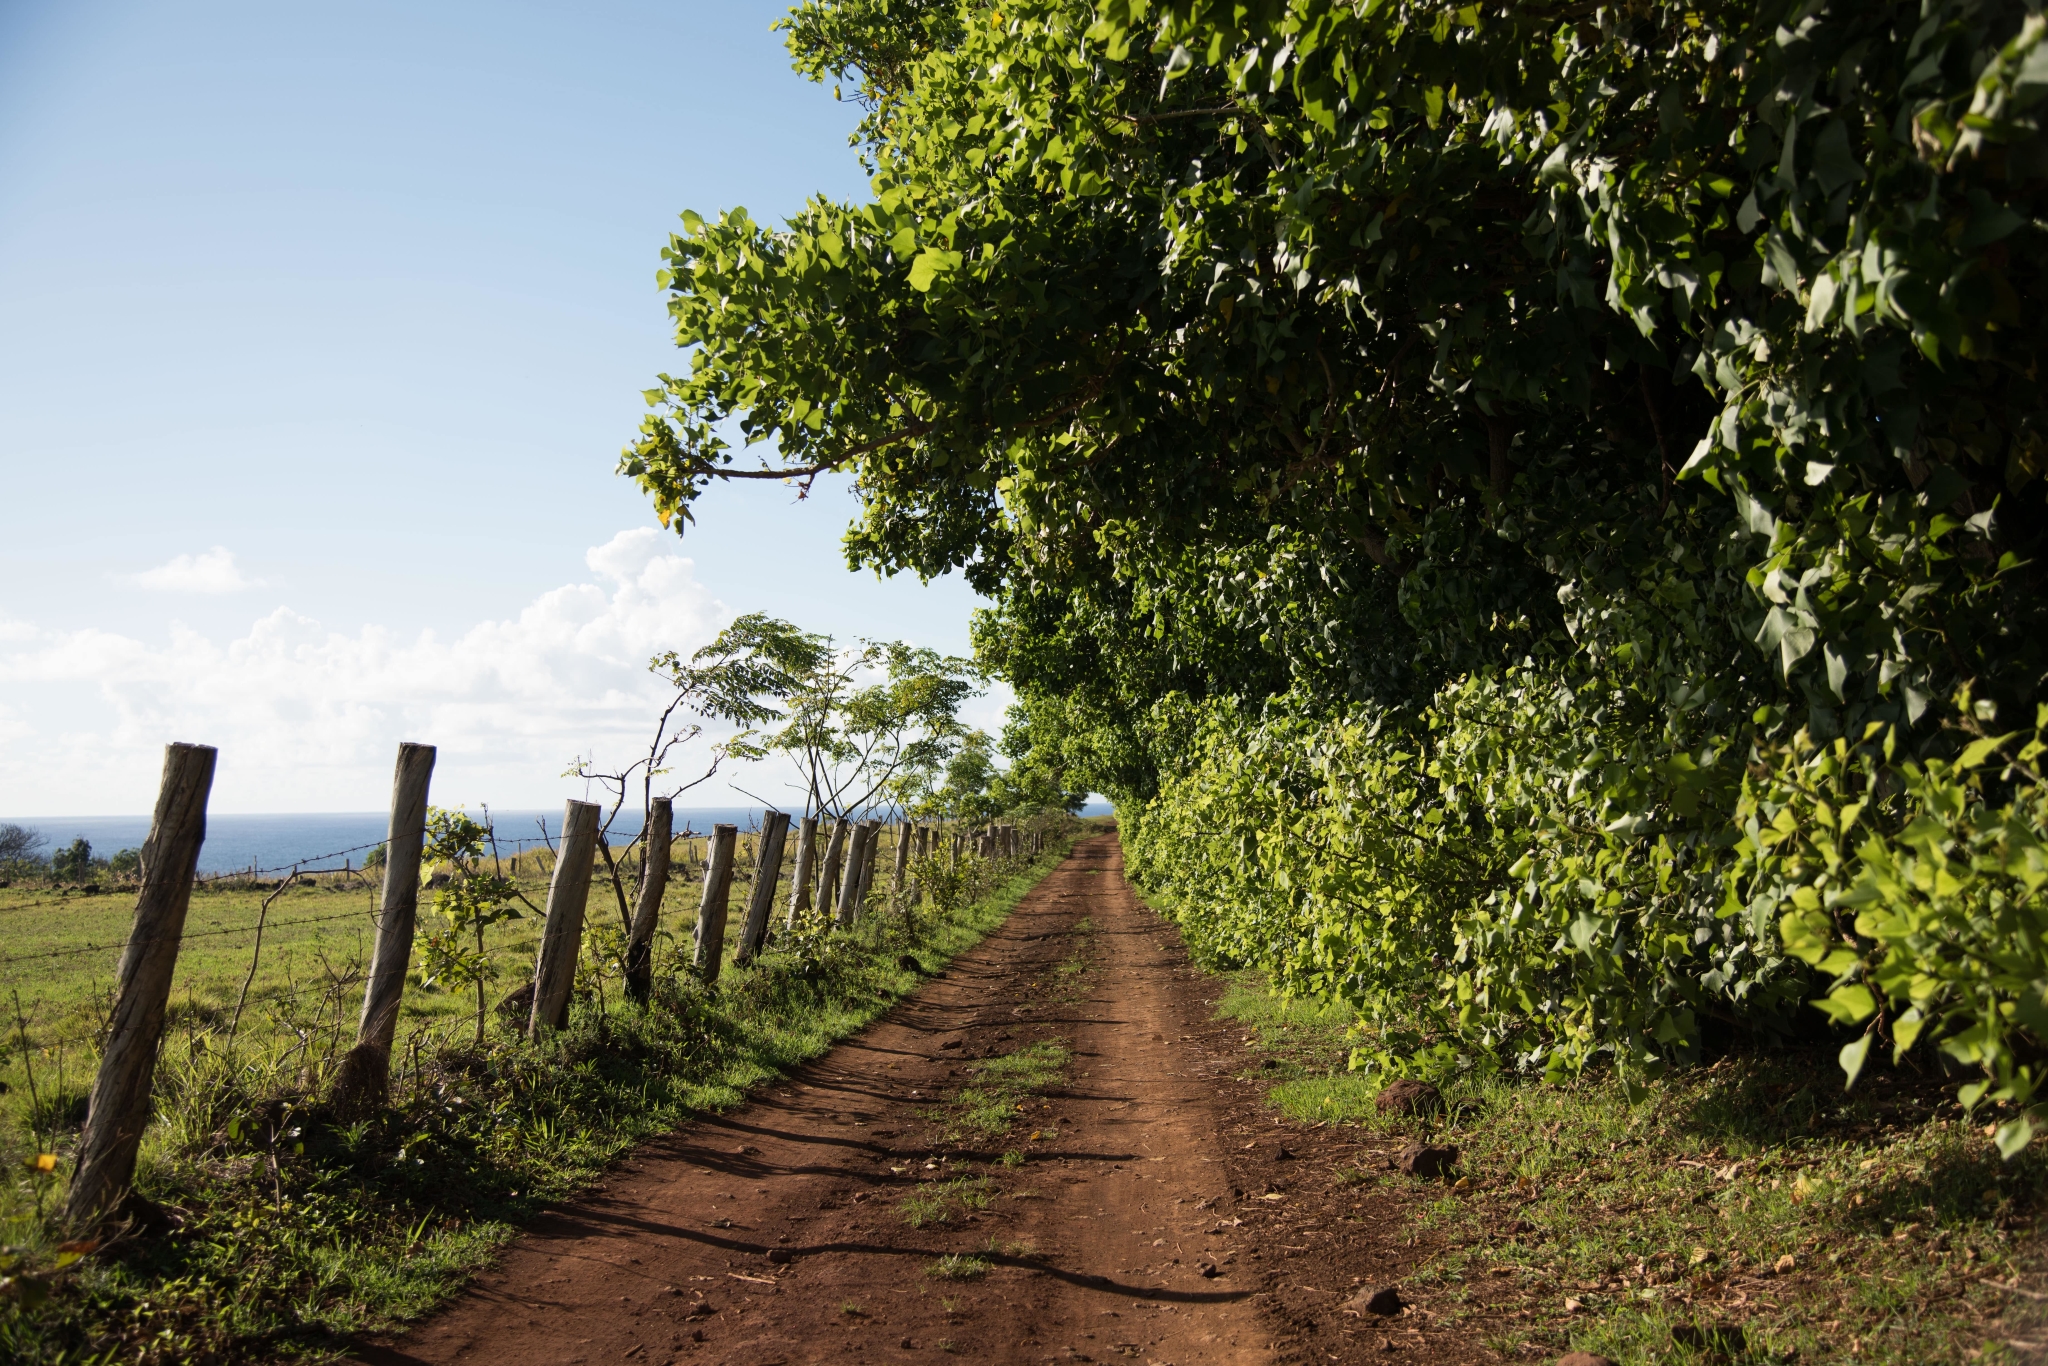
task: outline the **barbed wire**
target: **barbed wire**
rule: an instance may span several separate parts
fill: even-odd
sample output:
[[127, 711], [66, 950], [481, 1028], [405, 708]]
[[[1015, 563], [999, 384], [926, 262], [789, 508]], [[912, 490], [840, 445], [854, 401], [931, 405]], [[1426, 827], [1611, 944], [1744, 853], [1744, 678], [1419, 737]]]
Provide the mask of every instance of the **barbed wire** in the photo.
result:
[[[305, 867], [310, 863], [318, 863], [383, 846], [387, 841], [380, 840], [313, 856], [290, 863], [263, 867], [259, 866], [194, 878], [194, 888], [239, 879], [253, 879], [277, 872], [305, 876], [342, 872], [361, 872], [365, 869]], [[0, 956], [0, 967], [26, 962], [116, 950], [126, 944], [90, 945], [33, 954]], [[61, 896], [0, 908], [0, 915], [77, 904], [73, 897]], [[290, 921], [272, 922], [268, 928], [282, 928], [297, 924], [312, 924], [377, 914], [374, 910], [367, 912], [350, 912], [331, 916], [302, 918]], [[254, 933], [259, 925], [252, 923], [246, 926], [184, 933], [177, 938], [186, 939], [238, 933]], [[521, 850], [548, 842], [541, 837], [498, 840], [500, 846], [512, 844]], [[673, 834], [672, 839], [689, 839], [709, 837], [687, 829]], [[751, 878], [751, 869], [735, 867], [735, 879]], [[785, 854], [785, 863], [794, 856]]]
[[329, 853], [307, 856], [287, 863], [266, 867], [252, 867], [222, 872], [207, 876], [195, 877], [195, 885], [240, 878], [253, 878], [282, 872], [321, 873], [359, 870], [339, 868], [309, 868], [304, 865], [318, 863], [383, 846], [387, 840], [378, 840]]
[[[271, 875], [296, 873], [307, 876], [339, 873], [368, 874], [370, 866], [317, 867], [308, 865], [319, 864], [359, 852], [381, 848], [388, 841], [380, 840], [273, 865], [249, 867], [194, 876], [194, 888], [242, 880], [268, 879]], [[495, 841], [499, 847], [512, 846], [514, 858], [531, 848], [546, 845], [552, 855], [556, 850], [548, 837], [503, 837]], [[0, 908], [0, 914], [73, 903], [68, 896]], [[672, 834], [674, 840], [708, 838], [708, 833], [686, 829]], [[629, 844], [638, 840], [637, 834], [627, 839]]]
[[[259, 926], [253, 922], [246, 925], [209, 930], [187, 931], [175, 936], [148, 936], [138, 940], [130, 938], [116, 943], [83, 946], [37, 953], [0, 957], [0, 968], [19, 963], [96, 953], [105, 953], [125, 949], [130, 943], [152, 943], [240, 934], [254, 934]], [[374, 919], [375, 912], [357, 910], [333, 915], [270, 922], [263, 927], [266, 933], [292, 926], [325, 923], [355, 919]]]

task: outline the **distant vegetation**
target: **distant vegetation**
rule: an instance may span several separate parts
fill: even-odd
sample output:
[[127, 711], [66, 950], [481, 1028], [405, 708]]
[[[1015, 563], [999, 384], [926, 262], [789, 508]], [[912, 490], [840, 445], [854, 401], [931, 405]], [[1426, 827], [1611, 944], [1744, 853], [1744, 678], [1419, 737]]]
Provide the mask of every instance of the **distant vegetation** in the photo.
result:
[[40, 831], [15, 824], [0, 825], [0, 881], [40, 880], [55, 883], [83, 884], [98, 881], [133, 881], [140, 873], [140, 850], [127, 847], [107, 857], [96, 856], [89, 841], [80, 836], [67, 845], [46, 854], [49, 841]]

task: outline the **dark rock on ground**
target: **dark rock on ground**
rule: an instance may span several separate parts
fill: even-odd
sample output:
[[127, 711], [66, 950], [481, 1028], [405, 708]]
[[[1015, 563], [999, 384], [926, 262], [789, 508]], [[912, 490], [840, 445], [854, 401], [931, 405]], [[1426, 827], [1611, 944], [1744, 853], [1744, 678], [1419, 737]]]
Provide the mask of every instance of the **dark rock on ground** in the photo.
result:
[[1423, 1115], [1437, 1112], [1442, 1109], [1443, 1103], [1439, 1090], [1429, 1083], [1413, 1079], [1398, 1079], [1383, 1087], [1375, 1102], [1379, 1111], [1386, 1114], [1409, 1115]]
[[1459, 1151], [1455, 1146], [1414, 1143], [1405, 1148], [1398, 1157], [1397, 1166], [1404, 1173], [1428, 1179], [1446, 1177], [1457, 1164]]

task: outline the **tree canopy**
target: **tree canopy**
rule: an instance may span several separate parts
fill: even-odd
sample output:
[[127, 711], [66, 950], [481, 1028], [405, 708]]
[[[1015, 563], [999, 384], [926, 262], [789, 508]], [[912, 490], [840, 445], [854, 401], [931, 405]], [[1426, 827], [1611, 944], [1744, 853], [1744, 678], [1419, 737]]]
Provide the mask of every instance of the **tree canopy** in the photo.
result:
[[[855, 564], [928, 575], [958, 569], [1002, 605], [976, 624], [980, 658], [1018, 687], [1038, 769], [1121, 798], [1137, 869], [1165, 894], [1237, 877], [1246, 909], [1203, 920], [1217, 951], [1388, 1011], [1433, 1009], [1484, 1046], [1547, 1067], [1601, 1053], [1650, 1068], [1695, 1046], [1704, 1016], [1782, 1028], [1816, 972], [1839, 1024], [1945, 1044], [2022, 1102], [2033, 1077], [2008, 1046], [2017, 998], [2048, 1003], [2048, 965], [2030, 948], [1990, 987], [1935, 971], [1969, 934], [2019, 944], [2038, 909], [2029, 745], [2045, 663], [2040, 561], [2048, 448], [2041, 394], [2048, 19], [2022, 0], [1704, 1], [1208, 0], [812, 0], [786, 22], [796, 68], [862, 100], [868, 201], [813, 201], [784, 225], [690, 212], [662, 255], [683, 370], [663, 377], [623, 465], [678, 528], [718, 480], [853, 473], [863, 510], [846, 543]], [[1924, 817], [1948, 832], [1928, 846], [1988, 878], [1916, 886], [1894, 876]], [[1432, 859], [1465, 873], [1409, 895], [1398, 869]], [[1390, 934], [1419, 898], [1431, 948], [1406, 951]], [[1872, 919], [1880, 902], [1924, 927], [1894, 935]]]

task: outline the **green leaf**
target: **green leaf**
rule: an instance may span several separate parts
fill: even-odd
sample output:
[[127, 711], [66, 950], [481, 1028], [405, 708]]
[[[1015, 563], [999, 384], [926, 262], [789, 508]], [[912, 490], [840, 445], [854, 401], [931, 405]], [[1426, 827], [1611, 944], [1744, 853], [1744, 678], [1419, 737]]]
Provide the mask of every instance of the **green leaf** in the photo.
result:
[[1999, 1125], [1995, 1133], [1994, 1141], [2003, 1159], [2009, 1161], [2015, 1157], [2029, 1145], [2035, 1135], [2035, 1129], [2030, 1116], [2023, 1115]]
[[1814, 1004], [1821, 1009], [1835, 1022], [1842, 1025], [1855, 1025], [1869, 1018], [1876, 1010], [1875, 998], [1867, 988], [1858, 982], [1836, 986], [1828, 995]]
[[1864, 178], [1863, 168], [1856, 160], [1850, 148], [1847, 125], [1840, 117], [1827, 119], [1815, 146], [1814, 171], [1825, 194], [1831, 195], [1844, 185]]
[[1978, 767], [1989, 757], [1997, 752], [2010, 737], [1983, 737], [1965, 747], [1957, 761], [1958, 768], [1965, 771]]
[[962, 254], [933, 247], [927, 247], [912, 262], [909, 279], [912, 287], [920, 292], [928, 292], [937, 279], [956, 270], [962, 262]]
[[1845, 1089], [1854, 1085], [1867, 1059], [1873, 1035], [1866, 1034], [1841, 1048], [1838, 1060], [1846, 1076]]

